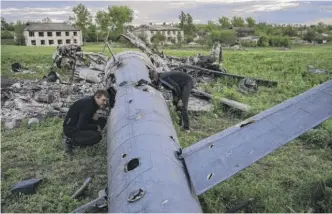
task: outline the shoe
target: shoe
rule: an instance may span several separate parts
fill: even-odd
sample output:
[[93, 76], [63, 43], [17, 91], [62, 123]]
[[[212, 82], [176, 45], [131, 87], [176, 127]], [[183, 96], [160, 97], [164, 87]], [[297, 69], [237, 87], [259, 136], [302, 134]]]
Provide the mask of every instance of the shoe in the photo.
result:
[[64, 146], [65, 153], [66, 153], [70, 161], [71, 159], [72, 161], [73, 150], [74, 146], [73, 148], [73, 142], [72, 144], [73, 140], [70, 138], [66, 137], [63, 142]]

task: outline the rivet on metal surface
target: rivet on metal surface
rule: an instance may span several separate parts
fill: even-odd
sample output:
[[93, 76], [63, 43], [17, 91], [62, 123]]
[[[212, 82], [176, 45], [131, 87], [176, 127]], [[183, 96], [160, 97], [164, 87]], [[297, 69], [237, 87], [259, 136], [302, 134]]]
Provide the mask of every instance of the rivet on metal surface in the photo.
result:
[[131, 203], [136, 201], [140, 199], [145, 195], [145, 191], [144, 190], [140, 188], [140, 189], [137, 190], [132, 192], [129, 196], [128, 198], [128, 202]]
[[140, 163], [138, 158], [134, 158], [132, 159], [125, 165], [124, 170], [126, 172], [132, 171], [133, 170], [138, 167]]

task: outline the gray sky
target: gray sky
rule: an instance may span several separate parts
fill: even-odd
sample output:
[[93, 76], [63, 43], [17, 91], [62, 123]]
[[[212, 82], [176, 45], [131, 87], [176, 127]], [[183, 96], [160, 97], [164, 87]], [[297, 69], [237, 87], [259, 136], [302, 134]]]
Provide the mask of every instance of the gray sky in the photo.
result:
[[[172, 22], [178, 22], [178, 17], [182, 9], [186, 13], [190, 13], [196, 23], [206, 23], [210, 20], [217, 21], [219, 17], [224, 16], [230, 17], [235, 15], [245, 17], [251, 16], [260, 22], [303, 24], [308, 24], [322, 22], [332, 24], [332, 1], [292, 1], [286, 0], [264, 1], [242, 0], [198, 0], [194, 1], [81, 1], [91, 12], [94, 15], [97, 11], [106, 9], [108, 5], [127, 5], [135, 11], [133, 24]], [[67, 20], [72, 13], [72, 8], [80, 2], [76, 1], [1, 1], [1, 14], [7, 21], [26, 20], [35, 21], [47, 17], [51, 18], [53, 22], [59, 22]]]

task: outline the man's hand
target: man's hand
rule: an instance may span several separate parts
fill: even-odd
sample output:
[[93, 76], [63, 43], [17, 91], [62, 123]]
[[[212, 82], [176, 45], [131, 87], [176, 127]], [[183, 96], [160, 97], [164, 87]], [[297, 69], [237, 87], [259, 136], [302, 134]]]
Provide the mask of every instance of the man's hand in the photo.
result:
[[102, 130], [99, 125], [97, 125], [98, 127], [97, 131], [100, 133], [102, 132]]
[[99, 117], [97, 113], [94, 113], [93, 118], [92, 116], [93, 121], [94, 119], [95, 121], [99, 119]]

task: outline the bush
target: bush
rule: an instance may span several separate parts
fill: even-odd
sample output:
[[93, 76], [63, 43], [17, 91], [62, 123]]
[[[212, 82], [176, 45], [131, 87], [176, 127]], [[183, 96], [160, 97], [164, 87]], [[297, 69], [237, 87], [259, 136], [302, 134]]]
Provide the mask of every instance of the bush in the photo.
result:
[[209, 39], [208, 44], [212, 44], [216, 42], [220, 42], [224, 44], [233, 44], [236, 40], [236, 35], [235, 31], [231, 30], [222, 30], [218, 31], [214, 30], [216, 31], [212, 31], [210, 35], [208, 41]]
[[252, 41], [241, 41], [241, 45], [244, 47], [257, 47], [257, 46], [256, 42]]
[[261, 47], [268, 47], [269, 45], [269, 40], [267, 36], [261, 36], [258, 41], [258, 44], [257, 45]]
[[290, 41], [289, 37], [276, 36], [272, 36], [270, 37], [269, 38], [269, 45], [273, 47], [289, 47], [290, 45]]

